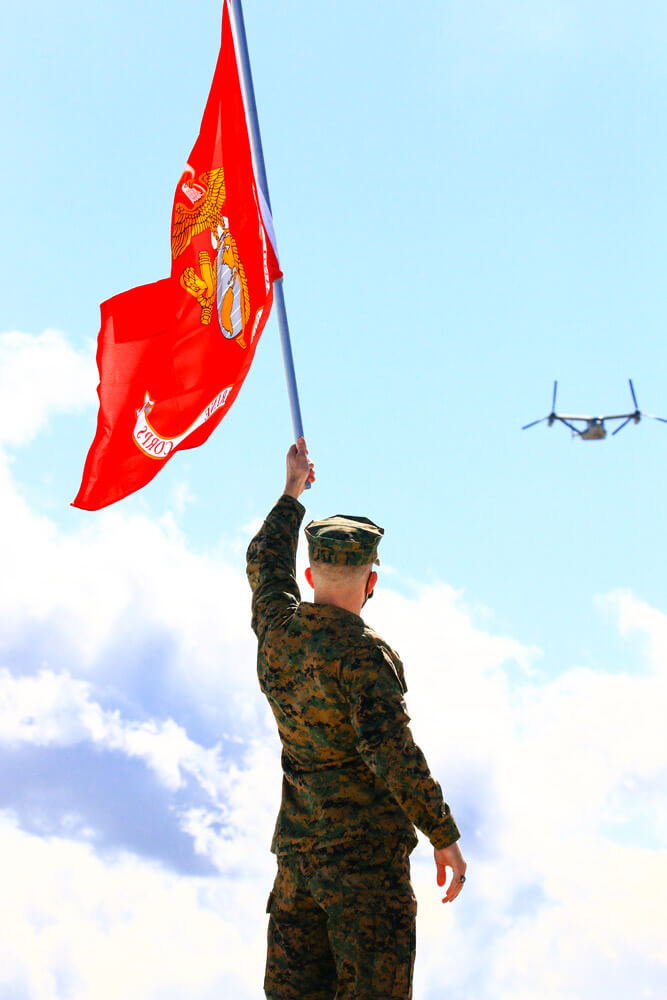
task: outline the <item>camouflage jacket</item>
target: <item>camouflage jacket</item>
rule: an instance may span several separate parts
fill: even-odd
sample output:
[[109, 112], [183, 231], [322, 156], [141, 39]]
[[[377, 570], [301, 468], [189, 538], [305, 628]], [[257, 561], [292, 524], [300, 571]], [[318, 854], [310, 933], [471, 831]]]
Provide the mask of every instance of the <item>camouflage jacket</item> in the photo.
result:
[[247, 571], [252, 591], [252, 626], [258, 638], [258, 676], [276, 720], [282, 745], [283, 795], [271, 848], [276, 853], [305, 850], [367, 838], [403, 837], [415, 845], [415, 824], [437, 848], [450, 845], [460, 834], [419, 747], [413, 742], [403, 696], [406, 690], [403, 666], [396, 653], [357, 615], [337, 606], [302, 602], [294, 573], [299, 527], [306, 509], [297, 501], [285, 494], [276, 504], [248, 548]]

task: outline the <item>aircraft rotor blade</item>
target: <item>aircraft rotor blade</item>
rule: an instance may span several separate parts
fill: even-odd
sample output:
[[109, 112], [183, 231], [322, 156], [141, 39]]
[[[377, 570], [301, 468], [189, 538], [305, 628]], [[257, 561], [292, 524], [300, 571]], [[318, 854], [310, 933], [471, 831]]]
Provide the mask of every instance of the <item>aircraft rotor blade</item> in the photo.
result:
[[557, 381], [554, 381], [553, 395], [552, 402], [552, 413], [555, 413], [556, 401], [557, 389], [557, 385], [558, 385]]
[[547, 417], [541, 418], [528, 424], [523, 426], [521, 429], [523, 430], [528, 429], [544, 421], [549, 419], [549, 416], [545, 416]]
[[641, 415], [644, 416], [649, 417], [658, 421], [667, 423], [667, 419], [654, 415], [646, 413], [642, 411]]
[[632, 415], [625, 420], [612, 432], [612, 437], [616, 434], [626, 426], [633, 418]]
[[635, 408], [638, 412], [639, 409], [637, 400], [633, 385], [632, 379], [628, 379], [629, 384]]

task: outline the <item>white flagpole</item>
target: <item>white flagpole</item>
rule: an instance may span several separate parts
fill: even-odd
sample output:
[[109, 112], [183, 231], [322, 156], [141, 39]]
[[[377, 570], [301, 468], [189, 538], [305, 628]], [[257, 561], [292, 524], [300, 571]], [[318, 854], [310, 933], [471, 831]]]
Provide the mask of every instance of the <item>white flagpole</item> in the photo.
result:
[[[240, 56], [242, 81], [245, 93], [250, 126], [250, 139], [260, 192], [271, 212], [271, 205], [256, 104], [241, 0], [229, 0], [233, 11]], [[295, 439], [303, 436], [303, 427], [286, 310], [282, 278], [274, 280], [274, 290], [284, 364]]]

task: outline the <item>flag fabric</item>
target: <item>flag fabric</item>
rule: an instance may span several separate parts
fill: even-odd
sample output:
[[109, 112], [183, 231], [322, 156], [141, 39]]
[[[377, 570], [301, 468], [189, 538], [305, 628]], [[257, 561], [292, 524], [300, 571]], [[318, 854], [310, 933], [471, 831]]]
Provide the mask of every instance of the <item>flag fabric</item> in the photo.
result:
[[85, 463], [82, 483], [73, 506], [91, 510], [102, 508], [136, 491], [151, 480], [176, 451], [201, 445], [218, 425], [234, 401], [247, 374], [273, 301], [273, 281], [281, 275], [276, 254], [268, 234], [274, 232], [266, 203], [256, 184], [230, 17], [229, 0], [224, 0], [221, 47], [198, 138], [176, 187], [171, 224], [171, 274], [169, 278], [128, 290], [102, 303], [97, 358], [100, 380], [97, 431]]

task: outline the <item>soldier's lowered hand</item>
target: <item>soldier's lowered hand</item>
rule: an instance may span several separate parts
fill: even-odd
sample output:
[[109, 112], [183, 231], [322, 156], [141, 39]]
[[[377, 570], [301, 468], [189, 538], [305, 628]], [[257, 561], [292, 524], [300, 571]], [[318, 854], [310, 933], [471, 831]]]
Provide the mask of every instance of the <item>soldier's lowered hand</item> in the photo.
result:
[[445, 848], [440, 849], [434, 848], [434, 855], [437, 868], [437, 886], [442, 886], [446, 884], [448, 866], [452, 869], [452, 878], [442, 903], [453, 901], [458, 895], [465, 882], [465, 872], [467, 867], [457, 842], [454, 843]]

